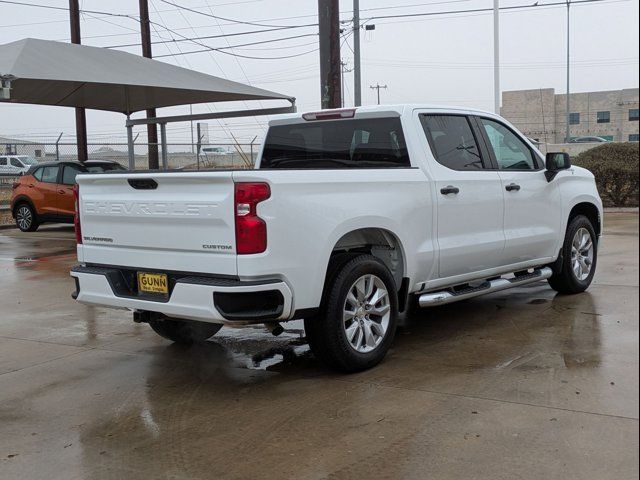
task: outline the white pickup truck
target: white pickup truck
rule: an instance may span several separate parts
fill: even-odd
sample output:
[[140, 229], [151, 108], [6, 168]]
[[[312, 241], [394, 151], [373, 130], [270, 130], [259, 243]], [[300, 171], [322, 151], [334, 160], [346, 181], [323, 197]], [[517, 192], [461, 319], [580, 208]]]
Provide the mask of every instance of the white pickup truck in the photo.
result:
[[288, 115], [272, 120], [254, 170], [179, 172], [147, 171], [78, 176], [77, 252], [80, 264], [70, 272], [76, 281], [75, 299], [84, 303], [132, 310], [136, 321], [148, 322], [157, 333], [176, 342], [205, 341], [223, 326], [263, 322], [277, 334], [285, 320], [304, 319], [307, 339], [313, 352], [332, 367], [350, 372], [372, 367], [384, 357], [394, 338], [398, 315], [409, 308], [439, 305], [547, 279], [552, 288], [562, 293], [579, 293], [589, 287], [595, 272], [599, 238], [602, 232], [602, 205], [591, 172], [571, 165], [566, 153], [547, 153], [546, 158], [510, 124], [495, 114], [465, 109], [407, 105], [357, 108]]

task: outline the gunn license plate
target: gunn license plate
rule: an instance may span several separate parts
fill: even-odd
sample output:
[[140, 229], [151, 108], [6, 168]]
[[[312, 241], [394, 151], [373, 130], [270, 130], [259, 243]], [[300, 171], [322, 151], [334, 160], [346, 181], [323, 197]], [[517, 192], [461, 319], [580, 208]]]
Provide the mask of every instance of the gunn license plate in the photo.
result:
[[168, 278], [166, 274], [138, 272], [137, 276], [139, 292], [168, 295]]

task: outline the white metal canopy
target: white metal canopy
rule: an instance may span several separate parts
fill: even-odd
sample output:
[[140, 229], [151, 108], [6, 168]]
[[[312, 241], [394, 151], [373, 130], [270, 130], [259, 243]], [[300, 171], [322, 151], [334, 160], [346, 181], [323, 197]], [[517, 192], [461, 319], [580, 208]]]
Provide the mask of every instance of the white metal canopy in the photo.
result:
[[[132, 127], [137, 124], [159, 124], [161, 128], [162, 158], [163, 168], [167, 169], [166, 123], [199, 119], [265, 115], [295, 112], [295, 98], [120, 51], [38, 39], [28, 38], [0, 46], [0, 102], [77, 107], [123, 113], [127, 115], [127, 131], [130, 169], [135, 168], [134, 159]], [[286, 100], [291, 104], [287, 107], [282, 107], [193, 115], [131, 120], [129, 114], [147, 109], [199, 103], [235, 101], [240, 100]]]
[[7, 85], [10, 81], [9, 98], [0, 101], [46, 105], [77, 107], [117, 112], [127, 114], [151, 108], [212, 102], [278, 99], [295, 102], [291, 97], [124, 52], [116, 50], [28, 38], [0, 46], [0, 76]]

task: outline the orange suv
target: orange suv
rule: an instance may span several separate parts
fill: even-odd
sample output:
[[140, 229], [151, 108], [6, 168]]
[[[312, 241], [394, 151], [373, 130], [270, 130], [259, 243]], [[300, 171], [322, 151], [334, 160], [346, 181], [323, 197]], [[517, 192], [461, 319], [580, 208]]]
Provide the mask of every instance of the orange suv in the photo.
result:
[[29, 171], [17, 180], [13, 185], [11, 204], [12, 215], [20, 231], [36, 231], [39, 225], [46, 222], [73, 223], [75, 212], [75, 201], [73, 191], [76, 175], [83, 173], [98, 173], [116, 170], [126, 170], [120, 164], [110, 161], [89, 161], [83, 163], [77, 162], [47, 162], [32, 166]]

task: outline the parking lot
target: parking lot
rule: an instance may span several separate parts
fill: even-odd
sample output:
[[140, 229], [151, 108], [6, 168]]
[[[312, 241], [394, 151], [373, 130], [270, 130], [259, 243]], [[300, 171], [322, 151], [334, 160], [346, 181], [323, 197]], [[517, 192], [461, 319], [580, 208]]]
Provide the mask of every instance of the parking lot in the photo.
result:
[[379, 367], [356, 375], [340, 375], [327, 370], [308, 351], [300, 322], [289, 323], [283, 336], [273, 337], [262, 328], [222, 329], [205, 347], [178, 347], [155, 335], [147, 325], [133, 323], [129, 312], [82, 306], [69, 298], [74, 285], [68, 273], [76, 258], [73, 231], [67, 227], [49, 226], [29, 235], [13, 230], [0, 230], [0, 478], [59, 479], [93, 478], [256, 479], [476, 478], [480, 479], [555, 478], [629, 479], [638, 477], [638, 213], [609, 213], [605, 220], [606, 229], [596, 279], [586, 294], [559, 297], [544, 283], [421, 312], [405, 321], [386, 360]]

